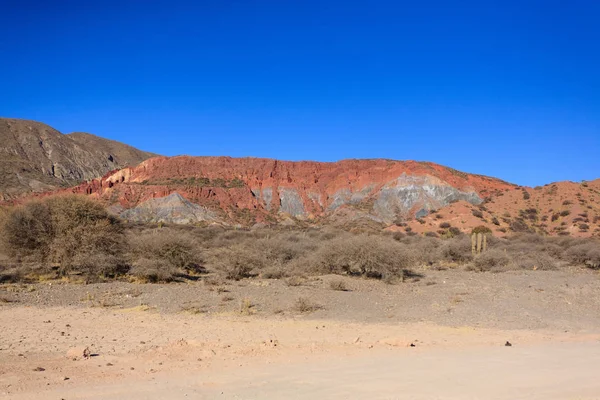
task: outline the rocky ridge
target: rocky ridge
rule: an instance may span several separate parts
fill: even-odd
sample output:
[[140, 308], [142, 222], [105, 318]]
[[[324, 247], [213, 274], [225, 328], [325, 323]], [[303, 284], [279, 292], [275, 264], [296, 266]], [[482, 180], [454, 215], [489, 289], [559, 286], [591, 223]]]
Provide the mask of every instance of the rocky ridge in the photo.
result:
[[[110, 202], [116, 203], [124, 210], [121, 214], [124, 218], [134, 221], [150, 221], [146, 210], [155, 208], [157, 199], [177, 194], [194, 205], [201, 205], [204, 210], [186, 221], [191, 222], [222, 220], [248, 225], [258, 222], [280, 222], [291, 218], [296, 221], [332, 220], [351, 211], [377, 223], [389, 225], [398, 221], [421, 217], [456, 202], [464, 202], [474, 205], [481, 204], [487, 196], [515, 187], [511, 184], [492, 178], [464, 173], [432, 163], [411, 161], [373, 160], [345, 160], [333, 163], [309, 162], [292, 162], [254, 158], [202, 157], [156, 157], [145, 161], [137, 166], [124, 168], [73, 188], [73, 192], [93, 195]], [[161, 218], [164, 222], [177, 222], [173, 219]]]
[[84, 181], [100, 177], [109, 171], [122, 168], [129, 165], [136, 165], [155, 154], [145, 152], [124, 144], [102, 138], [86, 133], [63, 134], [47, 125], [34, 121], [4, 118], [0, 118], [0, 200], [8, 200], [32, 192], [42, 192], [62, 187], [69, 187]]
[[[82, 133], [64, 135], [45, 125], [28, 121], [0, 119], [0, 133], [5, 140], [0, 148], [0, 164], [4, 171], [0, 185], [0, 200], [24, 201], [27, 197], [16, 198], [28, 192], [36, 196], [60, 193], [79, 193], [99, 198], [114, 213], [128, 221], [146, 223], [213, 224], [245, 226], [272, 224], [305, 226], [328, 225], [357, 230], [386, 230], [441, 236], [483, 225], [499, 236], [521, 232], [535, 232], [554, 235], [600, 236], [600, 180], [585, 182], [558, 182], [534, 188], [520, 187], [495, 178], [466, 173], [428, 162], [383, 160], [344, 160], [332, 163], [307, 161], [295, 162], [256, 158], [204, 157], [155, 157], [125, 145]], [[76, 184], [68, 188], [55, 188]]]

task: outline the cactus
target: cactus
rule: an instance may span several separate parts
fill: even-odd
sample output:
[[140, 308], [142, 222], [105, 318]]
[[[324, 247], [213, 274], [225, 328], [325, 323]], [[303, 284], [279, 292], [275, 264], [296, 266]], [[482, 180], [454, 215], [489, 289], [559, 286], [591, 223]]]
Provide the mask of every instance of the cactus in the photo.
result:
[[487, 250], [487, 236], [492, 232], [489, 228], [482, 226], [473, 229], [471, 236], [471, 247], [473, 256], [478, 255]]

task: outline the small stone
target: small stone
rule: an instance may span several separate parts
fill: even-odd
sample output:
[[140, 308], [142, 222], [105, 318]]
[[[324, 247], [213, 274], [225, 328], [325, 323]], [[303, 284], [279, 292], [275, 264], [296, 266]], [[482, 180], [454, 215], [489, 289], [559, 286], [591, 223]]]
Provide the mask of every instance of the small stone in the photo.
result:
[[66, 357], [74, 361], [82, 359], [87, 359], [91, 357], [91, 352], [89, 348], [87, 347], [75, 347], [69, 349], [66, 354]]
[[45, 368], [41, 367], [36, 367], [33, 371], [37, 372], [41, 372], [45, 371]]
[[513, 345], [508, 341], [506, 341], [505, 345], [506, 347], [510, 347]]

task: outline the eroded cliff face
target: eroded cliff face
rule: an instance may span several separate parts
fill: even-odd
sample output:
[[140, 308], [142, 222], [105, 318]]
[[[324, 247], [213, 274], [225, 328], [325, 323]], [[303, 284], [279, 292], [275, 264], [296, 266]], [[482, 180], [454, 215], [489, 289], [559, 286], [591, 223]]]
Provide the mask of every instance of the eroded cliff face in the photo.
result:
[[[467, 174], [434, 164], [410, 161], [370, 160], [348, 160], [332, 163], [306, 162], [290, 162], [256, 158], [194, 157], [158, 157], [147, 160], [136, 166], [109, 173], [102, 178], [75, 187], [71, 191], [96, 195], [110, 203], [118, 203], [125, 211], [121, 215], [129, 220], [151, 221], [150, 214], [162, 215], [156, 218], [166, 222], [180, 222], [189, 218], [170, 218], [165, 210], [171, 207], [170, 202], [157, 206], [156, 200], [176, 193], [190, 203], [184, 205], [194, 221], [225, 221], [247, 224], [292, 217], [299, 220], [323, 219], [335, 214], [341, 208], [347, 209], [345, 215], [354, 210], [372, 219], [387, 224], [399, 219], [407, 219], [423, 215], [457, 201], [463, 200], [472, 204], [479, 204], [490, 194], [515, 187], [505, 182], [484, 176]], [[192, 210], [195, 206], [201, 206], [204, 211]]]

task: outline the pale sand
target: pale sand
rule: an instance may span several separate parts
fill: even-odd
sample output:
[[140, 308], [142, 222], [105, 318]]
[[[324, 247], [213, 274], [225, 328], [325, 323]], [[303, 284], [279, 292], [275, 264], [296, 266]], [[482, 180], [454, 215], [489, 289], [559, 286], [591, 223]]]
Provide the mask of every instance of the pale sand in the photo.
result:
[[[154, 313], [137, 309], [111, 310], [96, 308], [37, 308], [16, 306], [0, 309], [0, 396], [10, 399], [286, 399], [600, 399], [600, 335], [595, 333], [546, 331], [485, 329], [468, 327], [442, 327], [428, 323], [396, 324], [366, 324], [327, 320], [279, 319], [227, 315], [215, 316]], [[64, 356], [69, 347], [88, 344], [98, 355], [87, 360], [69, 361]], [[508, 339], [514, 346], [503, 346]], [[43, 367], [46, 371], [33, 371], [37, 367]]]
[[[461, 271], [427, 271], [424, 280], [395, 285], [347, 277], [313, 277], [299, 286], [289, 286], [280, 280], [250, 280], [227, 282], [218, 288], [200, 283], [141, 285], [119, 282], [88, 285], [65, 284], [58, 282], [29, 285], [0, 285], [0, 399], [292, 399], [600, 399], [600, 274], [592, 271], [527, 271], [499, 274], [478, 274]], [[293, 309], [295, 300], [302, 297], [324, 306], [316, 312], [303, 314]], [[86, 346], [97, 356], [75, 362], [64, 357], [70, 348]], [[350, 291], [344, 292], [330, 290], [330, 279], [343, 279]], [[250, 315], [239, 315], [244, 299], [251, 299]], [[514, 346], [503, 346], [508, 339]]]

